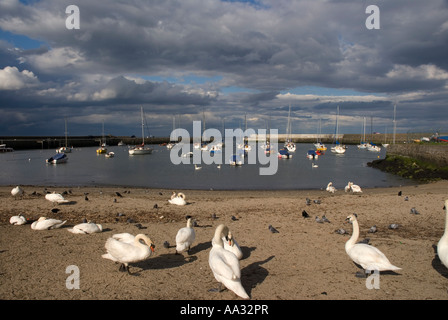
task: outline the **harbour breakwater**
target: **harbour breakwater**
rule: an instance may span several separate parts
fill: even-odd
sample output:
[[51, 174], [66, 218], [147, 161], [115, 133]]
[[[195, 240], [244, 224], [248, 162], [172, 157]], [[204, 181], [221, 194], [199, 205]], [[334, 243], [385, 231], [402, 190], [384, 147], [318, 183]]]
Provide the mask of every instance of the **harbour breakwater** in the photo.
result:
[[[65, 136], [20, 136], [14, 137], [8, 136], [0, 137], [0, 144], [5, 144], [9, 147], [15, 150], [38, 149], [54, 149], [65, 146]], [[314, 134], [292, 134], [293, 135], [278, 134], [278, 142], [283, 142], [289, 137], [294, 143], [316, 143], [319, 139], [322, 143], [331, 144], [334, 140], [334, 134], [324, 134], [320, 135]], [[92, 147], [101, 145], [101, 136], [73, 136], [68, 138], [68, 146], [76, 148], [83, 147]], [[141, 138], [125, 136], [116, 136], [108, 135], [106, 138], [106, 144], [111, 146], [116, 145], [121, 142], [126, 145], [136, 145], [141, 143]], [[339, 142], [350, 145], [355, 145], [360, 143], [362, 139], [362, 135], [358, 134], [338, 134]], [[365, 139], [369, 142], [377, 144], [391, 143], [393, 137], [389, 134], [375, 134]], [[169, 137], [151, 137], [145, 139], [145, 144], [161, 144], [169, 142]], [[395, 141], [399, 144], [410, 140], [409, 134], [396, 134]], [[261, 138], [253, 137], [256, 140]]]
[[421, 143], [411, 143], [409, 144], [398, 144], [388, 145], [385, 159], [375, 160], [367, 164], [367, 165], [381, 170], [387, 172], [401, 176], [405, 178], [413, 179], [421, 182], [432, 181], [442, 179], [448, 179], [448, 144], [444, 143], [434, 143], [429, 144]]

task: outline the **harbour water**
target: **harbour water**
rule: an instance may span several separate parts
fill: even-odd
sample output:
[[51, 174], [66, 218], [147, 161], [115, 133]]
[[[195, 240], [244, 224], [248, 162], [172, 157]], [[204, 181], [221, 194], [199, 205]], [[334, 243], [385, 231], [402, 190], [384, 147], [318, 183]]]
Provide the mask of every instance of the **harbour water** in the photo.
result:
[[[170, 150], [164, 146], [154, 145], [152, 154], [135, 156], [129, 155], [127, 146], [109, 146], [108, 151], [114, 151], [115, 157], [107, 158], [102, 154], [98, 155], [95, 147], [76, 148], [69, 154], [67, 163], [54, 165], [46, 164], [45, 160], [55, 154], [55, 150], [26, 150], [0, 154], [0, 185], [85, 186], [117, 186], [174, 189], [227, 190], [283, 190], [306, 189], [324, 189], [330, 180], [337, 189], [343, 189], [349, 180], [365, 188], [386, 187], [415, 184], [414, 182], [368, 167], [366, 163], [379, 158], [385, 158], [385, 147], [379, 153], [365, 150], [360, 150], [354, 145], [349, 145], [345, 154], [338, 155], [329, 151], [329, 145], [327, 152], [316, 160], [310, 160], [306, 156], [308, 150], [314, 149], [313, 144], [297, 144], [297, 150], [292, 153], [292, 159], [278, 159], [278, 169], [274, 175], [260, 175], [259, 170], [262, 166], [258, 164], [245, 164], [239, 167], [230, 166], [227, 160], [223, 159], [226, 163], [219, 168], [216, 164], [201, 164], [201, 170], [196, 170], [194, 164], [173, 164], [170, 159]], [[319, 167], [312, 167], [313, 162]]]

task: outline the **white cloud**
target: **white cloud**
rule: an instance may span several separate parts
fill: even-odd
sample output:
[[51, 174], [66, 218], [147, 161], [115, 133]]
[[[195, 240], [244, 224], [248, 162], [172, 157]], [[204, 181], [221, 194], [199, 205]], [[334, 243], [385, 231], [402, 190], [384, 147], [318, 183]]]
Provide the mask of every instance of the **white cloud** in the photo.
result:
[[114, 90], [106, 88], [98, 92], [95, 92], [93, 95], [93, 100], [95, 101], [99, 101], [103, 100], [112, 99], [116, 97], [116, 93]]
[[328, 103], [357, 102], [364, 102], [383, 101], [387, 101], [391, 100], [388, 97], [372, 95], [339, 95], [341, 96], [336, 95], [332, 96], [326, 95], [304, 94], [303, 95], [287, 93], [285, 94], [278, 94], [276, 97], [281, 100], [302, 101], [313, 101], [321, 103]]
[[33, 72], [27, 70], [19, 71], [17, 67], [12, 67], [8, 66], [0, 70], [0, 90], [18, 90], [27, 87], [34, 86], [39, 82], [37, 77], [35, 76]]
[[413, 67], [406, 65], [394, 65], [393, 69], [386, 74], [387, 78], [398, 79], [414, 79], [437, 80], [448, 80], [448, 72], [445, 71], [432, 64], [427, 64], [425, 65], [421, 65], [417, 67]]

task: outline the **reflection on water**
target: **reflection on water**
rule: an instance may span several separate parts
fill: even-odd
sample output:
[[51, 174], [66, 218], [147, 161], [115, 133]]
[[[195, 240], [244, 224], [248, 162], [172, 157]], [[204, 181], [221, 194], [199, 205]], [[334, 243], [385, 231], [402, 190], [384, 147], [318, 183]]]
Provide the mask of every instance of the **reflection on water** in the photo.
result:
[[[55, 154], [54, 150], [29, 150], [0, 154], [0, 185], [82, 186], [113, 185], [155, 188], [184, 189], [216, 189], [233, 190], [256, 189], [260, 190], [299, 189], [324, 189], [330, 180], [339, 189], [343, 189], [349, 180], [364, 188], [377, 187], [384, 187], [413, 184], [413, 182], [366, 166], [368, 162], [385, 156], [385, 148], [379, 153], [359, 149], [355, 146], [349, 146], [345, 154], [337, 155], [329, 151], [315, 160], [311, 160], [306, 157], [307, 151], [314, 148], [312, 144], [299, 144], [291, 159], [279, 159], [277, 173], [271, 176], [259, 175], [260, 164], [246, 164], [240, 167], [234, 167], [224, 163], [220, 168], [215, 164], [207, 165], [203, 163], [200, 170], [195, 170], [194, 164], [172, 164], [170, 160], [170, 150], [163, 146], [154, 146], [153, 154], [130, 157], [127, 146], [109, 146], [107, 150], [115, 153], [114, 158], [107, 158], [103, 155], [97, 155], [96, 147], [76, 149], [68, 155], [69, 159], [66, 164], [52, 165], [45, 164], [45, 159]], [[318, 166], [313, 167], [312, 163]]]

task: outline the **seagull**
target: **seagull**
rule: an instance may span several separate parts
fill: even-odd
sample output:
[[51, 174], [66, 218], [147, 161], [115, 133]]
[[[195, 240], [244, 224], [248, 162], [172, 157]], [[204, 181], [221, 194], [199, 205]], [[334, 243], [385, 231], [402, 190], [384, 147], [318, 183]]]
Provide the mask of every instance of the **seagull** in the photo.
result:
[[368, 232], [370, 233], [374, 233], [377, 232], [377, 228], [375, 224], [374, 226], [371, 227]]
[[308, 213], [304, 210], [302, 212], [302, 216], [305, 218], [309, 218], [310, 217]]
[[280, 232], [271, 225], [269, 225], [268, 228], [269, 229], [271, 233], [278, 233]]

